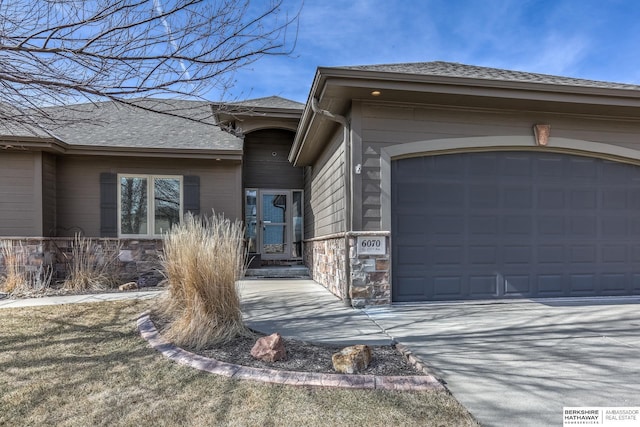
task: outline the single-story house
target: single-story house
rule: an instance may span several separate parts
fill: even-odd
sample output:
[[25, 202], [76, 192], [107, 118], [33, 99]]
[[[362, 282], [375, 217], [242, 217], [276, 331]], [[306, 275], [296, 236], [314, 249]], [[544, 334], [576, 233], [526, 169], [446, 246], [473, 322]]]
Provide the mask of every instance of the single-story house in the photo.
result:
[[214, 211], [245, 222], [248, 249], [260, 263], [302, 262], [310, 269], [311, 277], [354, 306], [420, 301], [640, 295], [640, 86], [595, 81], [441, 62], [318, 68], [306, 104], [275, 97], [223, 104], [167, 100], [145, 101], [193, 112], [193, 120], [107, 103], [51, 108], [51, 116], [59, 118], [56, 129], [11, 125], [0, 127], [0, 236], [58, 242], [79, 231], [88, 236], [124, 240], [132, 258], [148, 251], [145, 241], [160, 249], [161, 235], [187, 211], [204, 214]]

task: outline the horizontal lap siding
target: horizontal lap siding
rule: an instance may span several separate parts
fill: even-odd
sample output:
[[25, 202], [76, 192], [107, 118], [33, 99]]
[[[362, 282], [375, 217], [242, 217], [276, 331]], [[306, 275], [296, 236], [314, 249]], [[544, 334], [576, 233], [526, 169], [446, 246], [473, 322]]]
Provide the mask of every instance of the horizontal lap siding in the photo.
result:
[[42, 165], [43, 169], [42, 175], [43, 199], [43, 232], [45, 236], [55, 235], [56, 229], [56, 210], [57, 206], [56, 191], [56, 158], [53, 154], [43, 153]]
[[33, 153], [27, 152], [23, 153], [3, 152], [0, 155], [0, 236], [38, 236], [41, 232], [37, 214], [38, 204], [36, 198], [40, 192], [38, 188], [40, 183], [36, 182], [36, 156], [40, 156], [40, 153]]
[[288, 156], [294, 136], [293, 132], [281, 130], [263, 130], [250, 133], [245, 136], [244, 147], [243, 173], [244, 177], [244, 187], [249, 188], [282, 189], [300, 189], [303, 185], [303, 175], [302, 168], [293, 166], [288, 160]]
[[79, 228], [88, 236], [100, 236], [100, 172], [163, 175], [194, 175], [200, 177], [200, 213], [210, 215], [213, 210], [232, 219], [241, 219], [241, 192], [240, 163], [231, 163], [212, 160], [164, 159], [153, 159], [118, 157], [101, 157], [61, 157], [58, 161], [57, 193], [58, 197], [57, 212], [58, 231], [60, 235], [69, 235]]
[[364, 103], [362, 109], [362, 154], [363, 160], [362, 187], [363, 195], [362, 222], [364, 230], [379, 230], [381, 226], [380, 195], [380, 155], [382, 148], [398, 144], [449, 138], [482, 137], [491, 136], [530, 136], [533, 150], [534, 144], [532, 126], [537, 123], [551, 124], [551, 136], [604, 143], [634, 149], [640, 148], [640, 123], [633, 121], [617, 121], [605, 119], [574, 117], [533, 112], [496, 112], [477, 110], [438, 109], [413, 106], [374, 105]]
[[309, 238], [322, 236], [345, 231], [345, 207], [344, 146], [342, 136], [343, 134], [341, 130], [334, 138], [331, 144], [323, 153], [311, 169], [311, 173], [305, 173], [305, 197], [307, 201], [305, 209], [305, 237]]

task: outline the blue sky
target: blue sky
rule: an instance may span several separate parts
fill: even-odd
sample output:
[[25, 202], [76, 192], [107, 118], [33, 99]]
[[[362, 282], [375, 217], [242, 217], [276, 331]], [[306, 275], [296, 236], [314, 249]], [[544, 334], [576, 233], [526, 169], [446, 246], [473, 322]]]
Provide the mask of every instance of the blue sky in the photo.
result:
[[[234, 99], [245, 99], [276, 95], [302, 102], [306, 101], [317, 67], [410, 62], [444, 61], [598, 80], [640, 84], [640, 1], [633, 0], [313, 0], [305, 0], [302, 9], [296, 48], [291, 56], [265, 57], [235, 75], [236, 84], [227, 97]], [[292, 12], [301, 6], [299, 0], [285, 0], [285, 7]]]

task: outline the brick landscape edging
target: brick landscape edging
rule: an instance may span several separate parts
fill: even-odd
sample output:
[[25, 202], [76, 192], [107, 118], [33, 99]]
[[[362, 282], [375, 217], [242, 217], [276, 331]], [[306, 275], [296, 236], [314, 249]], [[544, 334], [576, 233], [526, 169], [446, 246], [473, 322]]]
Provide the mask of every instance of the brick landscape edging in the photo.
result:
[[433, 375], [415, 376], [386, 376], [364, 375], [330, 374], [287, 371], [241, 366], [208, 358], [186, 351], [163, 339], [158, 332], [149, 316], [146, 312], [137, 320], [137, 326], [141, 335], [149, 344], [153, 348], [177, 363], [200, 370], [236, 379], [245, 379], [263, 382], [300, 386], [371, 389], [406, 391], [445, 391], [446, 389]]

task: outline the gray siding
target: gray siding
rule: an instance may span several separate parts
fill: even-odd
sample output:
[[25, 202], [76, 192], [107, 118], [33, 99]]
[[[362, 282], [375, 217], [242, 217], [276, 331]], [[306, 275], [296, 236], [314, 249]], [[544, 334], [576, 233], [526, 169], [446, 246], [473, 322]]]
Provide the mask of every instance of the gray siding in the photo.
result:
[[362, 230], [381, 230], [380, 189], [380, 152], [383, 147], [399, 144], [440, 139], [491, 136], [530, 136], [532, 141], [531, 150], [535, 149], [532, 128], [535, 123], [551, 124], [551, 136], [604, 143], [635, 149], [640, 149], [640, 123], [602, 118], [571, 116], [533, 112], [498, 112], [474, 110], [439, 109], [425, 107], [371, 104], [363, 103], [361, 125], [363, 171], [362, 172]]
[[40, 164], [40, 153], [24, 152], [19, 153], [4, 151], [0, 153], [0, 236], [39, 236], [41, 232], [40, 216], [38, 212], [40, 208], [38, 198], [40, 194], [40, 171], [37, 170]]
[[319, 237], [346, 231], [345, 220], [345, 173], [343, 131], [339, 129], [332, 141], [319, 158], [317, 162], [305, 174], [305, 238]]
[[303, 168], [293, 166], [288, 160], [288, 155], [292, 145], [294, 133], [289, 131], [272, 129], [253, 132], [246, 135], [244, 143], [244, 158], [243, 171], [245, 188], [288, 189], [301, 189], [303, 185]]
[[98, 157], [71, 156], [58, 158], [57, 195], [58, 199], [57, 212], [58, 233], [62, 236], [71, 235], [77, 230], [81, 230], [88, 236], [96, 237], [100, 235], [100, 172], [143, 174], [190, 175], [200, 176], [200, 201], [201, 213], [210, 215], [212, 211], [223, 214], [231, 219], [241, 219], [241, 163], [207, 160], [165, 159], [156, 158]]
[[56, 156], [48, 153], [43, 153], [42, 158], [42, 198], [43, 220], [43, 234], [46, 236], [53, 236], [56, 232], [56, 211], [57, 207], [56, 190]]

